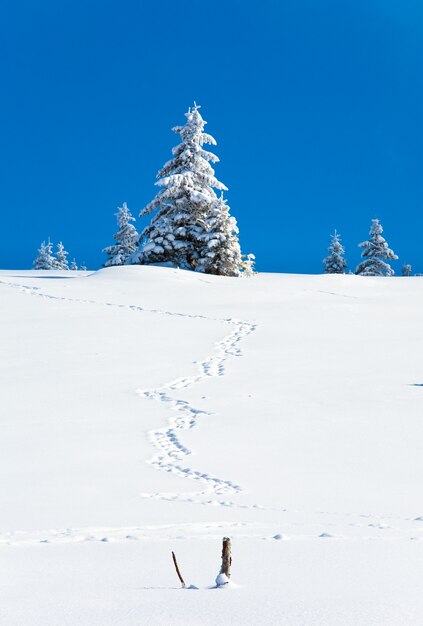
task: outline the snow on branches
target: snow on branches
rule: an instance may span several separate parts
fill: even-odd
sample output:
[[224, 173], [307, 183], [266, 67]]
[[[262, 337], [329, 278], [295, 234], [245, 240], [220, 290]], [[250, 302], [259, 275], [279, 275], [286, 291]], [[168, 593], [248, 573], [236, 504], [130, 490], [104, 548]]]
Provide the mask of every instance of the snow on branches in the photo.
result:
[[365, 259], [357, 266], [355, 274], [363, 276], [393, 276], [395, 272], [386, 261], [399, 259], [398, 257], [388, 246], [388, 244], [382, 236], [383, 229], [378, 219], [373, 219], [369, 235], [369, 240], [363, 242], [358, 245], [363, 249], [362, 256]]
[[119, 231], [113, 235], [116, 244], [107, 247], [102, 250], [109, 256], [104, 265], [104, 267], [119, 265], [124, 265], [132, 254], [137, 250], [137, 243], [139, 236], [136, 229], [132, 223], [135, 219], [127, 206], [125, 201], [122, 207], [118, 207], [118, 211], [116, 214]]
[[38, 251], [38, 254], [33, 263], [33, 268], [37, 270], [47, 270], [56, 269], [56, 261], [53, 255], [53, 244], [48, 239], [47, 243], [44, 241], [42, 242]]
[[67, 258], [68, 254], [68, 252], [66, 251], [62, 242], [57, 243], [57, 251], [55, 257], [55, 269], [65, 270], [69, 270], [69, 266]]
[[187, 123], [183, 126], [177, 126], [172, 130], [181, 136], [181, 143], [172, 150], [173, 158], [164, 165], [157, 175], [158, 180], [155, 184], [161, 188], [154, 199], [141, 211], [140, 216], [144, 216], [154, 213], [150, 223], [140, 235], [140, 249], [132, 258], [132, 262], [145, 264], [156, 263], [166, 263], [185, 269], [230, 276], [238, 276], [243, 268], [238, 238], [238, 230], [235, 219], [229, 215], [229, 208], [221, 194], [219, 198], [214, 190], [223, 191], [227, 190], [226, 186], [217, 179], [211, 165], [219, 161], [218, 157], [211, 152], [204, 149], [204, 144], [216, 145], [215, 139], [204, 131], [205, 123], [199, 111], [200, 106], [195, 105], [186, 112]]
[[347, 266], [346, 260], [343, 255], [345, 251], [341, 243], [340, 237], [336, 230], [335, 230], [333, 235], [331, 237], [331, 242], [328, 248], [329, 255], [323, 259], [324, 269], [325, 273], [343, 274]]
[[230, 276], [239, 276], [242, 265], [242, 257], [238, 237], [238, 229], [235, 218], [229, 215], [229, 207], [223, 197], [223, 192], [220, 197], [211, 205], [208, 216], [205, 219], [204, 230], [199, 236], [199, 240], [204, 244], [199, 248], [199, 257], [195, 269], [201, 272], [212, 274]]
[[40, 246], [37, 256], [33, 263], [33, 269], [52, 270], [74, 270], [78, 269], [74, 258], [70, 267], [67, 258], [69, 253], [65, 249], [63, 243], [60, 241], [57, 245], [57, 250], [55, 254], [53, 254], [53, 244], [48, 238], [47, 244], [44, 240]]

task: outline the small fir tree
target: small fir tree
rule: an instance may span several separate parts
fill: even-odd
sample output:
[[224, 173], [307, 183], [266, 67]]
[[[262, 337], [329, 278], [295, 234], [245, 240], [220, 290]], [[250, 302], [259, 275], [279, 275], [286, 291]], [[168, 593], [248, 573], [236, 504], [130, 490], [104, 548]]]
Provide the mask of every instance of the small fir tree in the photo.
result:
[[67, 258], [68, 254], [69, 253], [65, 250], [62, 242], [57, 243], [57, 251], [55, 257], [55, 268], [58, 269], [65, 270], [69, 270], [69, 266]]
[[243, 265], [240, 247], [238, 239], [238, 230], [236, 219], [229, 214], [229, 207], [223, 197], [223, 192], [212, 206], [208, 215], [205, 220], [205, 231], [198, 236], [203, 245], [199, 249], [199, 257], [195, 270], [205, 273], [235, 277], [239, 275]]
[[83, 261], [83, 262], [79, 269], [82, 271], [87, 271], [87, 266], [85, 265], [85, 261]]
[[361, 256], [365, 259], [356, 267], [356, 274], [364, 276], [393, 276], [395, 272], [386, 261], [399, 259], [398, 257], [388, 246], [387, 242], [382, 236], [383, 229], [378, 219], [373, 219], [370, 231], [370, 236], [368, 240], [359, 244], [363, 251]]
[[53, 246], [49, 239], [48, 243], [42, 242], [38, 251], [38, 254], [36, 258], [33, 263], [34, 269], [41, 270], [48, 270], [55, 269], [55, 260], [52, 253]]
[[402, 276], [408, 277], [411, 276], [412, 270], [412, 266], [409, 264], [404, 264], [402, 267]]
[[[173, 129], [181, 138], [181, 143], [173, 149], [173, 157], [157, 174], [157, 185], [161, 188], [157, 195], [139, 215], [143, 216], [155, 212], [150, 224], [145, 228], [140, 238], [140, 250], [133, 258], [136, 263], [168, 263], [184, 269], [196, 269], [200, 271], [227, 272], [231, 275], [238, 275], [240, 267], [237, 249], [237, 234], [234, 224], [226, 213], [228, 208], [223, 209], [223, 200], [219, 203], [214, 189], [222, 191], [228, 189], [216, 177], [211, 165], [219, 161], [218, 157], [203, 148], [205, 144], [217, 145], [214, 138], [203, 131], [206, 123], [199, 112], [199, 107], [195, 104], [186, 114], [187, 121], [184, 126], [178, 126]], [[229, 247], [231, 258], [225, 263], [216, 250], [209, 243], [219, 241]], [[215, 241], [211, 235], [212, 223], [221, 230]], [[222, 235], [224, 231], [229, 235], [230, 245]]]
[[243, 269], [242, 275], [246, 277], [251, 277], [255, 275], [256, 273], [254, 268], [255, 266], [255, 255], [251, 253], [250, 253], [246, 255], [242, 255], [242, 271]]
[[79, 269], [78, 268], [75, 258], [73, 258], [71, 262], [70, 269], [71, 270], [75, 271]]
[[122, 207], [118, 207], [118, 211], [116, 214], [119, 230], [113, 236], [116, 242], [114, 245], [104, 248], [103, 252], [107, 254], [108, 258], [104, 264], [104, 267], [119, 265], [124, 265], [137, 249], [139, 236], [136, 229], [131, 222], [135, 221], [125, 201]]
[[343, 274], [346, 270], [347, 266], [346, 260], [343, 255], [345, 251], [343, 246], [342, 246], [340, 237], [336, 230], [335, 230], [333, 235], [331, 237], [331, 242], [328, 248], [329, 255], [323, 259], [324, 269], [325, 273]]

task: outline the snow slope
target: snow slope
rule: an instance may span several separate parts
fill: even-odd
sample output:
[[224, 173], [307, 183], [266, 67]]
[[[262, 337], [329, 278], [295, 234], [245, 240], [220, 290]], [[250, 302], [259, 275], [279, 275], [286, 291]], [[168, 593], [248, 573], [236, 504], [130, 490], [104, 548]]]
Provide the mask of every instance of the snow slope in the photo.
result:
[[[0, 622], [13, 626], [94, 625], [281, 624], [289, 625], [420, 624], [423, 605], [418, 582], [423, 565], [422, 438], [423, 369], [421, 364], [423, 285], [421, 278], [377, 278], [333, 275], [313, 276], [262, 274], [250, 279], [223, 278], [164, 268], [135, 266], [110, 268], [94, 273], [0, 271], [1, 324], [0, 555]], [[227, 533], [233, 538], [233, 589], [209, 590], [219, 567], [221, 537]], [[170, 550], [175, 550], [186, 578], [200, 590], [180, 590], [170, 558]]]

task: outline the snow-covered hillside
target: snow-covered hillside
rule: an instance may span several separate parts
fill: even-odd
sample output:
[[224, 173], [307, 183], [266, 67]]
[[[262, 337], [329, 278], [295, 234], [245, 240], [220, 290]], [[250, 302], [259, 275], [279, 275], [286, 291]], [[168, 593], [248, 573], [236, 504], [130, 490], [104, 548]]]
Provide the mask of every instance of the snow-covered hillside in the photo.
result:
[[[9, 626], [214, 625], [421, 625], [423, 602], [419, 582], [423, 568], [423, 495], [423, 378], [422, 278], [376, 278], [338, 275], [310, 276], [270, 274], [234, 279], [156, 267], [134, 266], [110, 268], [95, 273], [28, 271], [0, 271], [1, 316], [0, 587], [0, 622]], [[222, 536], [233, 537], [233, 587], [222, 590], [209, 589], [219, 568]], [[180, 590], [169, 554], [175, 549], [184, 576], [199, 590]]]

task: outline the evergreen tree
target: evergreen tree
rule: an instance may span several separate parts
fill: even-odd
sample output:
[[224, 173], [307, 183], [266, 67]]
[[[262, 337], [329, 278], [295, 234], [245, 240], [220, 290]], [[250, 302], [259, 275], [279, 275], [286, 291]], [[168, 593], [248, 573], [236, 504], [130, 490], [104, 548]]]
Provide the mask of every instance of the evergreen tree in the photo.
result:
[[356, 267], [356, 274], [364, 276], [391, 276], [395, 273], [389, 264], [384, 261], [389, 260], [394, 260], [399, 258], [389, 247], [385, 239], [381, 236], [383, 229], [378, 219], [373, 219], [370, 231], [370, 236], [368, 240], [359, 244], [359, 247], [364, 248], [361, 256], [365, 259]]
[[238, 229], [235, 218], [229, 215], [229, 207], [223, 197], [223, 192], [220, 197], [213, 203], [205, 220], [204, 228], [204, 232], [199, 235], [199, 239], [203, 244], [199, 249], [199, 257], [195, 269], [198, 271], [212, 274], [228, 276], [239, 276], [243, 265], [240, 247], [238, 239]]
[[107, 254], [108, 258], [103, 267], [118, 265], [123, 265], [136, 250], [139, 237], [136, 229], [131, 222], [135, 221], [125, 201], [122, 207], [118, 207], [118, 211], [116, 214], [119, 230], [113, 236], [116, 242], [114, 245], [104, 248], [103, 252]]
[[69, 266], [67, 258], [68, 254], [69, 253], [65, 250], [62, 242], [57, 243], [57, 251], [55, 257], [55, 267], [56, 269], [65, 270], [69, 270]]
[[242, 260], [242, 262], [243, 276], [248, 277], [250, 277], [257, 273], [254, 271], [255, 261], [255, 255], [251, 253], [250, 253], [246, 255], [242, 255], [243, 262]]
[[331, 242], [328, 248], [329, 255], [323, 259], [324, 269], [325, 273], [329, 273], [342, 274], [345, 272], [347, 265], [346, 261], [343, 255], [345, 251], [341, 243], [340, 237], [336, 230], [335, 230], [333, 235], [331, 237]]
[[83, 262], [79, 269], [82, 271], [87, 271], [87, 268], [85, 264], [85, 261], [83, 261]]
[[217, 197], [214, 189], [223, 190], [228, 189], [215, 178], [214, 171], [210, 164], [218, 162], [219, 158], [202, 147], [206, 144], [216, 145], [214, 138], [203, 132], [206, 123], [199, 112], [197, 104], [185, 114], [188, 122], [183, 126], [177, 126], [172, 130], [181, 136], [181, 143], [173, 149], [173, 157], [157, 174], [157, 185], [161, 188], [154, 199], [140, 212], [141, 216], [156, 212], [150, 223], [144, 230], [140, 238], [141, 248], [133, 258], [134, 262], [145, 263], [169, 263], [184, 269], [196, 269], [201, 258], [201, 268], [204, 268], [204, 254], [207, 243], [207, 231], [216, 205]]
[[411, 276], [412, 270], [412, 266], [409, 264], [404, 264], [402, 267], [402, 276], [408, 277]]
[[47, 244], [44, 242], [42, 242], [38, 251], [38, 255], [34, 261], [33, 264], [34, 269], [43, 270], [48, 270], [55, 269], [55, 260], [52, 254], [53, 244], [48, 240]]
[[73, 258], [70, 266], [70, 270], [76, 271], [77, 269], [78, 271], [78, 266], [77, 266], [75, 258]]

